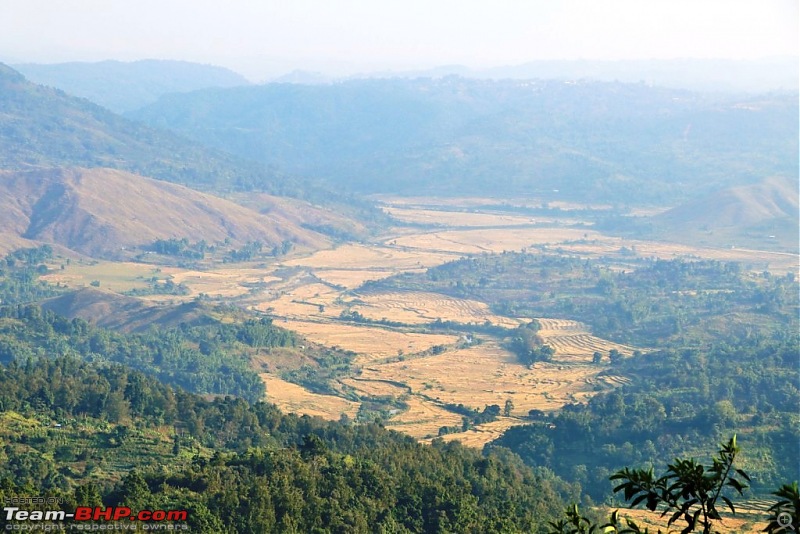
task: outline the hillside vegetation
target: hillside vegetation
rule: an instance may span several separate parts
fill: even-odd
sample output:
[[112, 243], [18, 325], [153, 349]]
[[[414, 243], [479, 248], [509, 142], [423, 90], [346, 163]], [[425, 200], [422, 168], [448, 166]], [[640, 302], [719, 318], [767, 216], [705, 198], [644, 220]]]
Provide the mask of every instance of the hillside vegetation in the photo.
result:
[[367, 292], [387, 291], [400, 288], [431, 291], [485, 302], [501, 315], [531, 317], [555, 317], [578, 320], [590, 325], [594, 334], [620, 342], [652, 347], [706, 346], [718, 342], [732, 342], [754, 336], [787, 336], [798, 327], [798, 286], [792, 274], [781, 277], [763, 273], [759, 277], [743, 270], [741, 264], [711, 261], [655, 260], [637, 258], [633, 250], [630, 257], [623, 265], [610, 266], [607, 262], [563, 256], [526, 253], [506, 253], [462, 259], [429, 269], [425, 274], [406, 274], [363, 284], [362, 289]]
[[238, 246], [258, 241], [268, 249], [288, 241], [299, 247], [315, 249], [330, 243], [325, 236], [302, 227], [295, 221], [284, 219], [278, 209], [266, 214], [258, 213], [229, 201], [180, 186], [112, 169], [52, 169], [13, 173], [0, 171], [0, 226], [4, 229], [0, 238], [19, 236], [31, 240], [58, 245], [90, 256], [120, 258], [129, 250], [172, 238], [212, 243], [223, 242]]
[[[327, 532], [526, 532], [540, 531], [561, 510], [561, 493], [571, 494], [573, 489], [545, 471], [533, 472], [515, 457], [502, 452], [486, 456], [456, 444], [427, 446], [374, 424], [352, 425], [282, 414], [271, 405], [228, 398], [210, 401], [163, 385], [142, 374], [117, 366], [83, 364], [69, 358], [16, 360], [0, 368], [0, 435], [6, 444], [0, 453], [0, 499], [36, 491], [36, 495], [64, 498], [62, 508], [71, 511], [77, 505], [121, 505], [137, 509], [188, 509], [187, 526], [194, 532], [206, 533], [294, 531]], [[3, 515], [0, 526], [8, 524]]]
[[248, 81], [240, 75], [225, 68], [182, 61], [152, 60], [141, 60], [132, 62], [111, 61], [58, 63], [54, 64], [17, 64], [12, 67], [25, 75], [31, 82], [56, 88], [72, 95], [88, 99], [117, 113], [133, 110], [154, 102], [161, 96], [169, 93], [184, 92], [213, 87], [228, 87], [248, 85]]
[[153, 126], [170, 129], [204, 143], [293, 172], [321, 177], [353, 191], [410, 194], [537, 196], [558, 190], [556, 197], [620, 203], [670, 202], [734, 185], [748, 184], [774, 174], [796, 178], [797, 96], [791, 93], [741, 97], [712, 95], [633, 84], [591, 82], [470, 80], [451, 76], [440, 79], [363, 80], [313, 86], [282, 84], [202, 91], [162, 97], [157, 103], [128, 115]]
[[200, 188], [234, 188], [241, 184], [275, 192], [293, 190], [295, 183], [260, 165], [249, 164], [218, 151], [213, 151], [165, 131], [156, 130], [128, 120], [84, 99], [68, 95], [59, 90], [34, 84], [6, 65], [0, 64], [0, 169], [11, 170], [29, 169], [33, 167], [109, 167]]

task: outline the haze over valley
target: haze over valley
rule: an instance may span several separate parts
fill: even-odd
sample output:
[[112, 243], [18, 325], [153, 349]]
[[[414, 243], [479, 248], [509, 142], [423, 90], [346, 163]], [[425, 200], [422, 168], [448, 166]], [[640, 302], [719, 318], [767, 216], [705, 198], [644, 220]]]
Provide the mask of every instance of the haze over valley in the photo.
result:
[[[731, 6], [728, 26], [713, 27], [731, 54], [693, 35], [698, 52], [675, 55], [686, 5], [643, 7], [621, 3], [653, 35], [640, 39], [641, 54], [614, 54], [611, 29], [634, 51], [627, 27], [569, 19], [598, 37], [597, 56], [576, 56], [541, 20], [562, 24], [571, 13], [553, 8], [515, 7], [518, 17], [540, 25], [536, 36], [507, 19], [508, 39], [487, 39], [477, 20], [439, 18], [439, 35], [420, 22], [417, 46], [434, 55], [406, 61], [393, 28], [373, 44], [386, 61], [355, 51], [348, 60], [267, 59], [248, 18], [261, 8], [237, 4], [219, 17], [237, 17], [243, 51], [206, 20], [205, 33], [218, 49], [179, 50], [195, 40], [154, 17], [135, 51], [106, 35], [109, 52], [98, 56], [99, 25], [80, 42], [41, 19], [63, 51], [45, 62], [24, 37], [0, 36], [0, 464], [1, 499], [39, 495], [60, 499], [65, 511], [84, 506], [187, 511], [175, 524], [196, 532], [568, 532], [570, 522], [692, 531], [776, 532], [781, 511], [798, 522], [792, 503], [800, 476], [800, 237], [797, 58], [783, 42], [795, 29], [778, 26], [753, 57], [737, 47], [733, 26], [763, 33], [786, 6], [774, 1], [762, 10]], [[640, 477], [672, 473], [675, 458], [696, 458], [719, 489], [708, 507], [641, 486], [633, 493], [614, 487]], [[370, 35], [380, 25], [374, 7], [362, 6], [357, 27], [322, 7], [299, 15], [294, 5], [259, 20], [276, 35], [298, 21], [334, 54], [353, 36], [330, 37], [319, 15]], [[498, 12], [468, 5], [459, 13], [493, 21]], [[480, 62], [468, 35], [501, 58]], [[476, 55], [474, 64], [457, 55], [444, 35]], [[9, 513], [0, 522], [6, 529], [32, 523]], [[130, 28], [143, 28], [141, 14], [128, 12]], [[685, 28], [704, 24], [700, 6]], [[187, 20], [200, 21], [209, 6], [200, 6]], [[510, 52], [521, 47], [532, 51], [527, 59]], [[533, 54], [551, 44], [553, 56]], [[145, 53], [153, 42], [163, 54]]]

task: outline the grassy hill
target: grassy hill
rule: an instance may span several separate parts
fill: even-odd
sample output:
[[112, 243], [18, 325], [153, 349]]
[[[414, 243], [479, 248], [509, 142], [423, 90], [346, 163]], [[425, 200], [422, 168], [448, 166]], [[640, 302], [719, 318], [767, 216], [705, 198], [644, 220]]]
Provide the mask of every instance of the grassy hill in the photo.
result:
[[155, 60], [143, 60], [131, 62], [110, 61], [94, 62], [76, 62], [53, 64], [18, 64], [13, 67], [35, 83], [56, 88], [91, 101], [119, 113], [139, 108], [154, 102], [162, 95], [175, 92], [184, 92], [213, 87], [228, 87], [248, 85], [248, 81], [240, 75], [222, 67], [179, 61]]
[[94, 257], [119, 257], [127, 254], [126, 250], [150, 244], [159, 239], [186, 238], [193, 242], [203, 240], [211, 243], [227, 241], [233, 245], [257, 241], [267, 246], [275, 246], [290, 241], [300, 247], [317, 248], [329, 243], [327, 238], [281, 216], [279, 211], [261, 214], [229, 201], [177, 185], [111, 169], [76, 169], [51, 169], [22, 172], [0, 172], [0, 227], [12, 240], [19, 238], [54, 244]]
[[671, 209], [650, 219], [660, 237], [668, 239], [672, 236], [680, 236], [680, 240], [706, 244], [717, 244], [728, 243], [732, 246], [767, 248], [781, 248], [798, 252], [798, 184], [796, 180], [774, 177], [756, 184], [726, 189]]
[[211, 316], [214, 312], [210, 306], [199, 302], [189, 302], [176, 305], [162, 306], [152, 304], [137, 298], [123, 295], [105, 290], [93, 288], [82, 288], [41, 302], [42, 308], [71, 319], [77, 317], [97, 326], [123, 332], [144, 332], [154, 327], [176, 327], [182, 323], [191, 326], [214, 323], [215, 319]]

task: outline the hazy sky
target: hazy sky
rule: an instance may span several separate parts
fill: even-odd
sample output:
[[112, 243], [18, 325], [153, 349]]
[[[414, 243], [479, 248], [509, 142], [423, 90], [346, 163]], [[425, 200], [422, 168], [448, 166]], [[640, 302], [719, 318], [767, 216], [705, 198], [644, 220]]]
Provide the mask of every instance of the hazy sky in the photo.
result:
[[341, 74], [365, 70], [423, 68], [446, 64], [461, 64], [473, 67], [516, 64], [539, 59], [752, 58], [798, 54], [798, 0], [281, 0], [0, 0], [0, 62], [47, 62], [158, 58], [196, 61], [229, 66], [253, 78], [263, 78], [298, 68]]

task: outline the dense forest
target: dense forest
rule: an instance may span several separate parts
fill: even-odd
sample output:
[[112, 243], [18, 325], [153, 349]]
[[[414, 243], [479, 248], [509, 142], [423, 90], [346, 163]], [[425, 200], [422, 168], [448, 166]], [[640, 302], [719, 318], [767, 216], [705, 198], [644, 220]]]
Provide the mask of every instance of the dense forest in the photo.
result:
[[124, 505], [136, 509], [187, 509], [191, 532], [531, 532], [544, 531], [548, 522], [559, 515], [563, 496], [575, 499], [575, 489], [545, 470], [532, 470], [503, 449], [484, 455], [456, 444], [426, 446], [373, 423], [353, 425], [282, 414], [271, 405], [227, 397], [210, 400], [162, 384], [142, 374], [114, 364], [89, 364], [65, 357], [15, 360], [0, 368], [0, 403], [4, 446], [0, 454], [0, 498], [31, 494], [63, 498], [65, 510], [80, 505]]
[[106, 361], [119, 363], [146, 372], [168, 384], [174, 384], [198, 393], [233, 394], [253, 401], [263, 398], [264, 385], [249, 365], [249, 359], [242, 350], [237, 358], [236, 345], [267, 347], [293, 346], [295, 342], [294, 334], [273, 326], [268, 319], [250, 320], [243, 324], [155, 329], [143, 334], [123, 334], [95, 327], [80, 319], [67, 319], [33, 305], [0, 307], [0, 361], [6, 362], [16, 358], [70, 355], [89, 361]]

